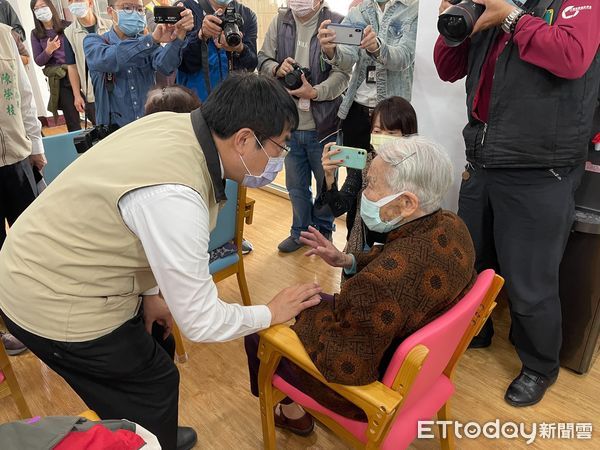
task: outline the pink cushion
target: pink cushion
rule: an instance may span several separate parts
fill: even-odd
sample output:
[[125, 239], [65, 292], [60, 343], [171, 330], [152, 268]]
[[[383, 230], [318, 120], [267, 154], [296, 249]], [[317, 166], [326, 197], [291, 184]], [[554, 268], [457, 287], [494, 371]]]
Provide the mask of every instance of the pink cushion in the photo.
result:
[[[403, 409], [396, 419], [382, 446], [382, 450], [396, 450], [407, 447], [417, 437], [417, 420], [430, 420], [452, 395], [454, 391], [454, 387], [451, 381], [442, 374], [425, 395], [420, 398], [419, 402], [411, 407]], [[368, 424], [364, 422], [353, 420], [340, 415], [326, 408], [304, 393], [288, 383], [276, 374], [273, 378], [273, 385], [293, 400], [301, 405], [326, 415], [336, 421], [363, 443], [367, 442], [366, 435]]]
[[0, 371], [0, 383], [4, 382], [5, 378], [5, 377], [2, 371]]

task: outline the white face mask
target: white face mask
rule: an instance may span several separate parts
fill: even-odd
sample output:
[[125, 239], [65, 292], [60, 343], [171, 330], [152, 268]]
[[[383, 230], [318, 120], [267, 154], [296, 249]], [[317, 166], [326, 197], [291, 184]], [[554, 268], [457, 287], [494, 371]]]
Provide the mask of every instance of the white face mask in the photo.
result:
[[314, 4], [314, 0], [288, 0], [288, 7], [299, 17], [304, 17], [315, 11]]
[[83, 1], [79, 2], [75, 2], [71, 3], [68, 7], [72, 15], [78, 18], [82, 18], [86, 16], [87, 15], [89, 10], [89, 6], [87, 2]]
[[34, 14], [39, 21], [43, 22], [47, 22], [51, 20], [53, 16], [51, 11], [49, 7], [46, 6], [35, 10]]
[[376, 153], [378, 151], [379, 147], [385, 144], [400, 138], [400, 136], [389, 135], [383, 134], [371, 134], [371, 136], [370, 143]]

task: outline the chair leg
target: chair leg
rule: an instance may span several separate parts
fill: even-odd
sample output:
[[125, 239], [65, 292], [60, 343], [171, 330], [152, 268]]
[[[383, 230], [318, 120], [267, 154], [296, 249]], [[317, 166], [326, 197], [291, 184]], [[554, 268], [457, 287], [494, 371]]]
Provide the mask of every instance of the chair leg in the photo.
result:
[[172, 331], [175, 340], [176, 348], [175, 346], [176, 359], [178, 363], [184, 363], [188, 361], [188, 357], [181, 334], [181, 333], [176, 324], [174, 324]]
[[21, 419], [31, 418], [32, 416], [31, 412], [28, 406], [11, 365], [4, 348], [1, 343], [0, 353], [2, 352], [1, 358], [3, 362], [1, 369], [5, 377], [5, 381], [8, 385], [12, 397], [18, 408]]
[[252, 305], [245, 275], [244, 265], [241, 258], [238, 264], [238, 269], [236, 274], [240, 291], [242, 298], [243, 304], [246, 306], [250, 306]]
[[[440, 445], [442, 450], [455, 450], [455, 444], [454, 425], [450, 424], [445, 427], [446, 434], [445, 438], [442, 434], [444, 430], [441, 425], [439, 425], [440, 437]], [[450, 405], [448, 400], [441, 408], [438, 412], [437, 415], [439, 421], [451, 421], [450, 414]]]
[[274, 417], [273, 400], [272, 389], [269, 389], [268, 392], [261, 392], [260, 399], [260, 404], [264, 450], [276, 450], [276, 438]]

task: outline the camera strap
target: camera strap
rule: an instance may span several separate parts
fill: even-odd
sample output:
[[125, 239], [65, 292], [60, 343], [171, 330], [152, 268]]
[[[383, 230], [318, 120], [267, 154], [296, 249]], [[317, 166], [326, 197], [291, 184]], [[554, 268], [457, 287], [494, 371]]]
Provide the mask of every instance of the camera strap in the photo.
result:
[[[207, 94], [210, 94], [212, 90], [210, 79], [209, 54], [209, 49], [207, 41], [203, 39], [201, 43], [202, 70], [203, 71], [205, 87]], [[214, 9], [207, 0], [197, 0], [197, 2], [200, 6], [206, 15], [214, 15], [215, 11]], [[202, 24], [201, 22], [200, 26], [201, 28]]]

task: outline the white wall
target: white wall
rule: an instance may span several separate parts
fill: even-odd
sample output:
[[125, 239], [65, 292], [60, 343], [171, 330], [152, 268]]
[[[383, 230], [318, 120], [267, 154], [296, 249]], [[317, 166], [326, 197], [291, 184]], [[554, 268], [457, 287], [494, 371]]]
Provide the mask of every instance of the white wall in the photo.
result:
[[420, 0], [419, 19], [416, 48], [416, 55], [412, 103], [417, 113], [419, 124], [419, 133], [430, 138], [443, 145], [450, 155], [455, 167], [455, 178], [454, 183], [445, 201], [445, 208], [456, 211], [458, 199], [458, 194], [461, 178], [465, 163], [465, 151], [462, 130], [467, 121], [466, 100], [464, 81], [457, 82], [452, 84], [443, 82], [438, 78], [433, 61], [433, 47], [438, 35], [437, 29], [438, 1]]
[[46, 107], [49, 99], [49, 91], [47, 86], [46, 79], [40, 67], [36, 65], [33, 59], [33, 54], [31, 48], [31, 42], [30, 33], [34, 26], [32, 13], [29, 6], [29, 1], [23, 0], [8, 0], [18, 15], [25, 30], [26, 36], [26, 45], [31, 56], [29, 64], [26, 68], [32, 87], [39, 117], [43, 116], [50, 117], [51, 113], [47, 111]]

